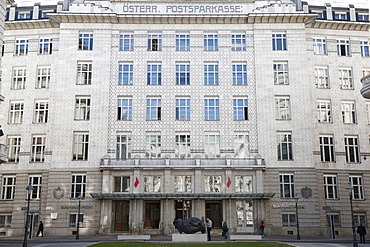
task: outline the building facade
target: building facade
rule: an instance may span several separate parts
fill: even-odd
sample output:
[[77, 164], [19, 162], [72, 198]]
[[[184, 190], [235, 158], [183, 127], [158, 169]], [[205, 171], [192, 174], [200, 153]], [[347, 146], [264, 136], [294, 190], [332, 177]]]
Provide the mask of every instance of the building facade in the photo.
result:
[[31, 234], [36, 230], [38, 220], [44, 220], [46, 235], [76, 235], [77, 221], [81, 223], [80, 234], [170, 234], [175, 232], [173, 219], [195, 217], [211, 217], [216, 231], [225, 220], [234, 234], [258, 234], [260, 219], [266, 221], [266, 235], [296, 235], [298, 210], [301, 235], [333, 237], [351, 235], [351, 215], [347, 182], [351, 181], [355, 223], [367, 224], [368, 204], [365, 197], [370, 191], [366, 182], [370, 177], [366, 157], [369, 153], [370, 102], [365, 101], [358, 92], [360, 79], [369, 73], [369, 9], [352, 6], [311, 6], [301, 1], [235, 1], [228, 3], [216, 0], [196, 2], [94, 1], [61, 1], [57, 6], [22, 6], [12, 5], [7, 8], [4, 37], [2, 87], [6, 100], [1, 104], [7, 149], [7, 162], [1, 166], [0, 234], [6, 236], [22, 236], [25, 219], [26, 186], [31, 182], [34, 188], [30, 204]]

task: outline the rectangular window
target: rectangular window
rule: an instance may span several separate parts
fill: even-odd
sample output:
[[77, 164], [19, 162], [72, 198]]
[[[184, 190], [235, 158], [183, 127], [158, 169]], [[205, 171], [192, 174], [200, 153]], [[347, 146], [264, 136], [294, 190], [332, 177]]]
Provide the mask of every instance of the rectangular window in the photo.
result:
[[288, 62], [275, 62], [273, 63], [274, 77], [274, 85], [289, 85], [288, 68]]
[[37, 71], [37, 76], [36, 89], [47, 88], [49, 88], [50, 81], [51, 75], [51, 67], [49, 66], [38, 66]]
[[133, 83], [133, 64], [129, 63], [120, 63], [119, 66], [119, 72], [118, 85], [132, 85]]
[[272, 36], [272, 50], [287, 50], [287, 46], [286, 33], [273, 33]]
[[278, 160], [293, 160], [292, 147], [292, 136], [290, 132], [278, 132], [277, 135], [277, 146]]
[[352, 69], [350, 68], [340, 68], [339, 71], [339, 76], [340, 88], [343, 89], [354, 89], [352, 74]]
[[31, 19], [31, 13], [29, 12], [19, 12], [18, 15], [18, 20], [26, 20]]
[[130, 98], [118, 98], [117, 107], [117, 120], [127, 120], [131, 121], [132, 119], [132, 99]]
[[161, 156], [161, 136], [158, 134], [147, 134], [146, 137], [146, 150], [145, 157], [148, 158], [160, 158]]
[[231, 35], [232, 45], [232, 51], [245, 51], [246, 49], [246, 35], [244, 34], [233, 34]]
[[148, 64], [147, 67], [147, 85], [161, 85], [161, 80], [162, 70], [161, 72], [162, 67], [160, 63], [151, 64]]
[[190, 85], [190, 64], [176, 64], [176, 85]]
[[81, 160], [85, 161], [88, 160], [89, 140], [89, 134], [84, 132], [74, 132], [73, 137], [73, 160]]
[[324, 183], [325, 199], [338, 199], [338, 191], [337, 176], [335, 175], [324, 175]]
[[46, 138], [44, 135], [33, 135], [32, 138], [31, 154], [30, 161], [33, 162], [44, 162], [45, 158], [45, 154]]
[[345, 136], [344, 140], [345, 142], [345, 148], [346, 158], [346, 162], [351, 163], [356, 163], [360, 162], [360, 153], [359, 148], [358, 137], [356, 136]]
[[337, 40], [337, 52], [338, 56], [351, 56], [350, 45], [350, 41], [348, 40]]
[[174, 191], [175, 193], [180, 192], [192, 192], [192, 177], [190, 176], [174, 176], [174, 187], [175, 187]]
[[81, 50], [93, 50], [93, 33], [80, 33], [79, 36], [79, 44], [78, 49]]
[[181, 159], [190, 158], [191, 153], [190, 144], [190, 134], [188, 133], [177, 133], [175, 137], [175, 157]]
[[204, 51], [217, 51], [218, 49], [218, 35], [216, 34], [206, 34], [203, 36], [204, 40]]
[[90, 120], [90, 107], [91, 101], [90, 96], [76, 96], [75, 101], [75, 109], [74, 120]]
[[210, 133], [209, 134], [205, 134], [204, 145], [204, 150], [206, 159], [207, 158], [220, 158], [220, 138], [219, 133], [214, 133], [216, 134]]
[[361, 21], [359, 22], [363, 21], [368, 22], [369, 20], [369, 14], [367, 13], [358, 13], [357, 16], [357, 21]]
[[159, 98], [149, 98], [147, 99], [146, 114], [146, 120], [161, 120], [161, 99]]
[[361, 56], [364, 57], [368, 57], [370, 56], [369, 49], [369, 41], [360, 41]]
[[34, 117], [34, 123], [47, 123], [48, 121], [48, 100], [35, 100]]
[[313, 40], [313, 44], [314, 54], [326, 55], [327, 53], [326, 44], [326, 40], [323, 38], [314, 38]]
[[21, 89], [25, 89], [26, 78], [26, 68], [22, 67], [18, 67], [20, 68], [13, 68], [13, 76], [12, 80], [11, 89], [16, 90]]
[[86, 174], [72, 174], [71, 179], [71, 194], [70, 198], [75, 199], [81, 198], [85, 198], [86, 186]]
[[234, 158], [240, 158], [245, 159], [250, 158], [249, 153], [249, 134], [247, 133], [235, 133], [234, 138]]
[[341, 218], [339, 213], [331, 213], [327, 215], [328, 217], [331, 221], [335, 228], [340, 228], [341, 226]]
[[334, 12], [334, 14], [333, 19], [336, 20], [347, 20], [347, 13], [345, 12]]
[[12, 216], [10, 212], [9, 214], [0, 214], [0, 228], [7, 228], [11, 227], [12, 220]]
[[30, 198], [33, 199], [40, 199], [41, 197], [41, 192], [42, 176], [40, 175], [33, 175], [29, 177], [29, 183], [32, 184], [33, 190]]
[[320, 145], [321, 162], [335, 162], [334, 142], [334, 139], [332, 135], [320, 135], [319, 139]]
[[204, 120], [219, 120], [219, 99], [215, 98], [209, 98], [204, 100]]
[[41, 55], [52, 54], [52, 39], [50, 38], [40, 38], [39, 43], [39, 54]]
[[114, 192], [121, 192], [119, 193], [126, 192], [130, 192], [130, 177], [128, 176], [115, 176], [114, 179]]
[[247, 65], [245, 64], [235, 64], [235, 62], [232, 66], [233, 86], [234, 85], [247, 85]]
[[28, 44], [29, 40], [27, 39], [18, 39], [16, 40], [15, 51], [15, 55], [18, 56], [27, 55], [28, 53]]
[[161, 192], [161, 177], [159, 176], [144, 176], [144, 192]]
[[367, 219], [366, 212], [362, 213], [354, 213], [353, 216], [354, 225], [357, 226], [359, 226], [361, 224], [366, 227], [367, 225]]
[[23, 120], [24, 109], [24, 105], [23, 101], [11, 101], [10, 104], [9, 120], [9, 124], [21, 124]]
[[283, 198], [294, 198], [295, 193], [294, 188], [294, 174], [281, 174], [279, 175], [280, 181], [280, 197]]
[[[76, 226], [77, 228], [77, 217], [78, 213], [70, 213], [69, 216], [69, 227], [75, 228]], [[84, 214], [80, 213], [79, 216], [79, 227], [83, 228], [83, 226]]]
[[148, 51], [162, 51], [162, 35], [160, 34], [148, 34]]
[[1, 199], [4, 200], [12, 200], [14, 199], [15, 191], [16, 177], [14, 176], [3, 176], [2, 194]]
[[176, 120], [189, 121], [190, 121], [190, 99], [188, 98], [176, 98]]
[[234, 121], [237, 121], [248, 120], [248, 99], [246, 98], [234, 98], [233, 101], [233, 109]]
[[342, 111], [342, 115], [343, 123], [348, 124], [355, 124], [356, 122], [356, 115], [355, 102], [353, 101], [342, 101], [341, 104]]
[[176, 51], [190, 51], [190, 34], [176, 34]]
[[330, 123], [332, 122], [331, 113], [331, 101], [329, 100], [317, 100], [317, 118], [319, 123]]
[[315, 67], [315, 78], [316, 88], [319, 88], [326, 89], [330, 88], [329, 81], [329, 76], [328, 67]]
[[366, 104], [366, 112], [367, 120], [367, 124], [370, 124], [370, 101], [367, 101]]
[[77, 85], [91, 85], [92, 79], [92, 63], [90, 62], [78, 62], [77, 75]]
[[294, 213], [283, 213], [282, 216], [282, 226], [296, 226], [296, 214]]
[[364, 192], [363, 181], [362, 176], [358, 175], [350, 175], [349, 177], [349, 181], [351, 182], [353, 189], [352, 198], [356, 200], [363, 200], [365, 199]]
[[252, 176], [244, 175], [245, 176], [241, 176], [237, 175], [239, 176], [235, 176], [235, 192], [238, 193], [253, 193], [253, 180]]
[[134, 49], [134, 34], [120, 34], [120, 38], [119, 49], [121, 51], [133, 51]]
[[205, 176], [205, 192], [213, 192], [218, 193], [222, 192], [221, 181], [222, 183], [222, 177], [220, 176]]
[[275, 96], [275, 118], [278, 120], [289, 120], [291, 119], [290, 104], [290, 97], [288, 96]]
[[204, 64], [204, 85], [218, 85], [219, 83], [218, 68], [218, 64], [216, 63], [206, 63], [208, 64]]
[[116, 159], [119, 160], [123, 160], [130, 159], [131, 157], [131, 136], [130, 134], [118, 133], [116, 138]]
[[19, 136], [9, 136], [8, 135], [6, 145], [7, 143], [7, 154], [8, 162], [18, 163], [19, 161], [19, 156], [21, 144], [21, 137]]

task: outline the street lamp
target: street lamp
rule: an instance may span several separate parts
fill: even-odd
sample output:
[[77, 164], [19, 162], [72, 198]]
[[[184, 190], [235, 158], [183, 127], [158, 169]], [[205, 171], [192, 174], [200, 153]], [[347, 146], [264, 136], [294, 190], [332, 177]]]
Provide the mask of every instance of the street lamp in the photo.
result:
[[351, 181], [348, 181], [346, 188], [349, 192], [350, 206], [351, 214], [352, 226], [353, 242], [353, 247], [358, 247], [357, 241], [356, 238], [355, 225], [353, 215], [353, 208], [352, 197], [352, 193], [353, 187]]
[[23, 247], [27, 247], [27, 237], [29, 220], [29, 216], [30, 200], [33, 189], [33, 187], [31, 183], [29, 183], [29, 184], [26, 188], [28, 194], [27, 201], [27, 205], [26, 218], [25, 229], [24, 236]]
[[77, 227], [76, 236], [76, 240], [80, 239], [79, 238], [79, 231], [80, 215], [80, 210], [81, 200], [81, 196], [78, 196], [79, 204], [78, 202], [78, 207], [77, 222]]
[[294, 198], [295, 202], [296, 218], [297, 235], [297, 240], [300, 240], [299, 222], [298, 217], [298, 202], [299, 198], [298, 194], [295, 194]]

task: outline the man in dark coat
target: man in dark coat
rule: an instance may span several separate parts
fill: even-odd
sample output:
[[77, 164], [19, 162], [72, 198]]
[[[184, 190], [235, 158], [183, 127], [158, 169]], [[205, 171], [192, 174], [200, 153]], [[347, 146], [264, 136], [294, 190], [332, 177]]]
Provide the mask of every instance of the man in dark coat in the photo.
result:
[[360, 241], [361, 243], [365, 243], [365, 239], [366, 231], [365, 227], [361, 224], [360, 224], [357, 229], [357, 232], [360, 236]]
[[43, 236], [44, 226], [42, 221], [40, 221], [38, 230], [36, 236], [38, 237], [39, 235], [40, 233], [42, 238]]

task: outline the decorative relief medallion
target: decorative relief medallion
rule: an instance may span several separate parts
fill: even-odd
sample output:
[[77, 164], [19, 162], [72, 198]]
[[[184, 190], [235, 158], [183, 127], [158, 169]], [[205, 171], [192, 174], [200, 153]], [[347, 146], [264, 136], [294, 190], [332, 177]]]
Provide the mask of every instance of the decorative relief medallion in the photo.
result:
[[59, 186], [57, 189], [56, 187], [53, 191], [53, 197], [56, 199], [60, 199], [64, 197], [64, 189], [61, 189]]
[[308, 199], [312, 197], [312, 189], [307, 187], [306, 185], [306, 187], [301, 189], [301, 193], [303, 198]]

